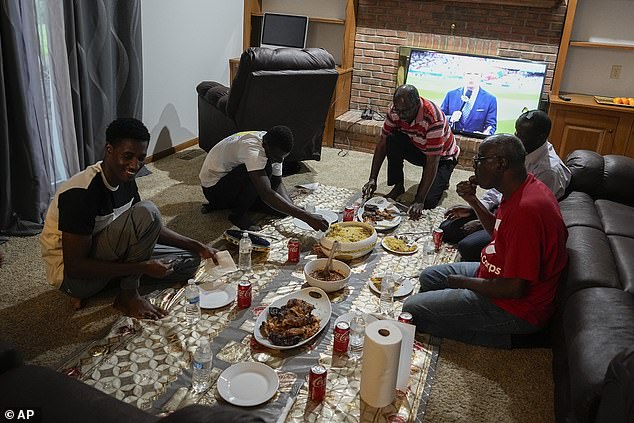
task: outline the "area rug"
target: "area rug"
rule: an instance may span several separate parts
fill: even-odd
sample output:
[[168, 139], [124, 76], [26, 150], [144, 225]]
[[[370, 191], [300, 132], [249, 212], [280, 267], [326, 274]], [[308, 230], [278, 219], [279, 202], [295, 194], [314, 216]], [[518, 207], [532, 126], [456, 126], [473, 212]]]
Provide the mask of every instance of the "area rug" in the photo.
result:
[[[374, 276], [382, 276], [388, 269], [411, 279], [414, 284], [414, 292], [418, 291], [417, 277], [421, 269], [432, 264], [454, 261], [456, 251], [445, 246], [437, 254], [425, 254], [422, 250], [412, 255], [404, 256], [389, 254], [378, 246], [367, 256], [351, 263], [353, 274], [347, 287], [343, 290], [329, 295], [333, 310], [330, 324], [310, 344], [288, 351], [273, 350], [258, 344], [252, 336], [258, 314], [269, 304], [284, 295], [306, 286], [302, 271], [306, 255], [311, 254], [319, 234], [298, 228], [288, 216], [282, 219], [264, 219], [262, 235], [273, 241], [269, 253], [254, 253], [253, 270], [246, 272], [239, 271], [224, 276], [214, 282], [236, 285], [238, 280], [247, 279], [252, 282], [253, 296], [252, 308], [240, 310], [234, 302], [224, 308], [204, 311], [201, 319], [194, 327], [186, 324], [182, 291], [172, 288], [150, 294], [152, 301], [169, 309], [170, 315], [158, 322], [120, 318], [105, 338], [96, 341], [65, 362], [59, 370], [104, 392], [156, 415], [163, 415], [189, 404], [207, 404], [224, 403], [215, 387], [220, 373], [234, 363], [249, 361], [265, 363], [277, 371], [280, 382], [279, 391], [268, 402], [252, 408], [268, 421], [275, 421], [287, 404], [293, 404], [285, 421], [316, 421], [326, 419], [334, 421], [422, 421], [431, 391], [439, 352], [439, 339], [421, 335], [416, 339], [407, 391], [399, 392], [395, 401], [387, 407], [376, 409], [366, 406], [359, 398], [360, 360], [349, 360], [346, 355], [332, 354], [332, 325], [337, 317], [353, 309], [374, 312], [378, 307], [378, 297], [368, 288], [367, 281]], [[315, 204], [320, 208], [341, 212], [355, 197], [355, 192], [347, 189], [319, 185], [316, 190], [297, 190], [293, 194], [296, 205]], [[197, 394], [191, 390], [191, 358], [201, 336], [211, 338], [214, 355], [211, 389]], [[328, 371], [326, 400], [317, 404], [309, 401], [306, 377], [311, 366], [318, 363], [325, 365]], [[418, 221], [404, 220], [396, 230], [400, 233], [422, 234], [441, 222], [444, 210], [435, 208]], [[291, 237], [300, 239], [302, 258], [299, 264], [288, 264], [287, 259], [287, 242]], [[213, 243], [216, 248], [229, 250], [236, 258], [237, 248], [222, 238]], [[202, 265], [195, 279], [201, 282], [209, 282], [209, 276]], [[401, 303], [396, 300], [395, 309], [400, 311]]]

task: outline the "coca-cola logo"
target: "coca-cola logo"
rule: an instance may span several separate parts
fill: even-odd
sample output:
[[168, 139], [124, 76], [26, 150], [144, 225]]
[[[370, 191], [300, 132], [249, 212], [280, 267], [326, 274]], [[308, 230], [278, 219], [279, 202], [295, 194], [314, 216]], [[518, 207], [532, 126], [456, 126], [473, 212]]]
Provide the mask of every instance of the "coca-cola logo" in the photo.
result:
[[246, 298], [251, 296], [251, 291], [249, 290], [239, 290], [238, 295], [239, 298]]
[[334, 336], [334, 340], [337, 342], [343, 342], [348, 341], [349, 337], [349, 333], [345, 332], [335, 332]]
[[316, 377], [313, 381], [313, 387], [317, 388], [321, 388], [326, 386], [326, 377], [324, 376], [318, 376], [320, 377]]

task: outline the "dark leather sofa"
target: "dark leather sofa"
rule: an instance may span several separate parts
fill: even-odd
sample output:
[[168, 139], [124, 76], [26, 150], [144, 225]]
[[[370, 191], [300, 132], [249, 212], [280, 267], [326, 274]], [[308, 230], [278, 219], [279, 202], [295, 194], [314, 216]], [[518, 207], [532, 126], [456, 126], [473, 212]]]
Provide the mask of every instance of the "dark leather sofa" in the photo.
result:
[[568, 231], [569, 266], [557, 296], [557, 309], [552, 328], [553, 354], [553, 372], [555, 384], [555, 414], [558, 423], [598, 422], [634, 422], [634, 159], [623, 156], [612, 155], [602, 156], [592, 151], [578, 150], [567, 156], [566, 163], [573, 173], [568, 196], [559, 203]]
[[206, 152], [224, 138], [236, 132], [247, 130], [266, 130], [276, 125], [287, 125], [294, 133], [295, 145], [285, 161], [320, 160], [323, 131], [338, 76], [333, 56], [322, 48], [292, 49], [288, 48], [274, 49], [254, 47], [246, 50], [241, 56], [238, 71], [230, 89], [217, 82], [203, 81], [197, 86], [198, 102], [199, 144]]
[[[3, 421], [34, 421], [42, 423], [120, 423], [124, 422], [147, 423], [264, 423], [263, 419], [249, 411], [229, 406], [215, 406], [189, 405], [163, 418], [152, 415], [102, 392], [84, 383], [50, 369], [34, 365], [24, 365], [20, 354], [11, 343], [0, 340], [0, 415]], [[19, 417], [20, 410], [24, 413], [31, 409], [35, 414], [29, 419]], [[7, 411], [15, 413], [13, 418], [8, 418]]]

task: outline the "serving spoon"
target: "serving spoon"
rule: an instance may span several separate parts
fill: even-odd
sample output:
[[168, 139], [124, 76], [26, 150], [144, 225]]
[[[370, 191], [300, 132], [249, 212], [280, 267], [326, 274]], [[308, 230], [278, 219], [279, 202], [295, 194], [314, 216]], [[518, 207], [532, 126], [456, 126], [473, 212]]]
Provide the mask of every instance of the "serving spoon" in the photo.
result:
[[326, 265], [320, 272], [321, 277], [324, 281], [329, 279], [332, 266], [332, 261], [334, 257], [336, 250], [339, 245], [339, 243], [336, 239], [333, 243]]

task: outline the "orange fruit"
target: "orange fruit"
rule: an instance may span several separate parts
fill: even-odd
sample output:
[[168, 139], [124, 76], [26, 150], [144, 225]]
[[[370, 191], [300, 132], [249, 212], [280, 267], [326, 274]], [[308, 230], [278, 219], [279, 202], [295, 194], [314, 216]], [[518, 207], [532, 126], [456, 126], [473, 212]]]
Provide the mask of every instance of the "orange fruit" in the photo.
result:
[[630, 106], [634, 106], [634, 98], [630, 98], [632, 97], [628, 98], [628, 101]]
[[621, 97], [614, 97], [613, 99], [613, 103], [618, 104], [622, 104], [622, 100]]

